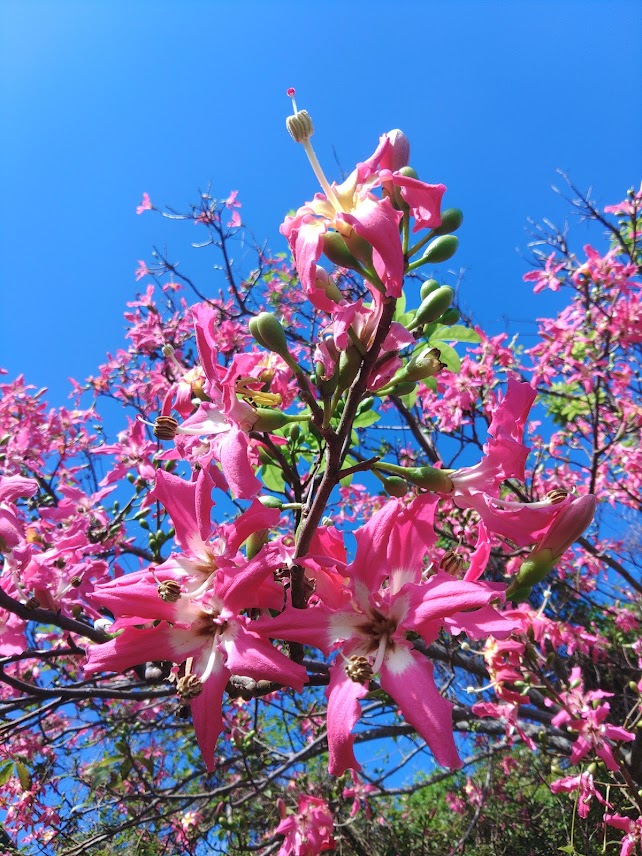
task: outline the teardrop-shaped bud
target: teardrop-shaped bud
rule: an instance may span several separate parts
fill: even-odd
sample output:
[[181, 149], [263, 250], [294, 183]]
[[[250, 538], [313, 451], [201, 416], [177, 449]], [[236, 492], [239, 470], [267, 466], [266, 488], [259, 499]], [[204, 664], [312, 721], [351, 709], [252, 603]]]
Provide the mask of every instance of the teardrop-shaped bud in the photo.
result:
[[422, 301], [435, 291], [441, 286], [438, 281], [434, 279], [427, 279], [422, 285], [420, 289], [420, 296]]
[[457, 324], [461, 319], [461, 314], [458, 309], [453, 307], [449, 309], [442, 315], [440, 319], [441, 323], [445, 325], [450, 326]]
[[329, 231], [323, 235], [322, 241], [323, 245], [323, 252], [330, 261], [339, 266], [351, 269], [356, 269], [359, 265], [358, 261], [352, 254], [348, 248], [342, 235], [334, 231]]
[[388, 476], [381, 479], [384, 489], [388, 495], [399, 498], [404, 496], [408, 493], [409, 487], [405, 480], [397, 476]]
[[454, 290], [448, 286], [441, 286], [431, 293], [423, 300], [416, 313], [412, 323], [408, 329], [431, 323], [441, 317], [449, 308], [454, 300], [455, 294]]
[[459, 243], [458, 237], [452, 235], [441, 235], [431, 242], [425, 251], [422, 258], [424, 263], [438, 264], [449, 260], [456, 253]]
[[285, 333], [283, 328], [276, 316], [268, 312], [262, 312], [249, 322], [249, 328], [251, 333], [257, 342], [265, 348], [278, 354], [289, 362], [292, 358], [288, 349]]
[[412, 483], [422, 488], [443, 493], [450, 493], [455, 489], [452, 481], [444, 470], [431, 467], [421, 467], [409, 470], [407, 476], [408, 480]]
[[441, 213], [441, 225], [433, 230], [435, 235], [445, 235], [450, 234], [459, 229], [463, 222], [463, 212], [457, 208], [448, 208]]

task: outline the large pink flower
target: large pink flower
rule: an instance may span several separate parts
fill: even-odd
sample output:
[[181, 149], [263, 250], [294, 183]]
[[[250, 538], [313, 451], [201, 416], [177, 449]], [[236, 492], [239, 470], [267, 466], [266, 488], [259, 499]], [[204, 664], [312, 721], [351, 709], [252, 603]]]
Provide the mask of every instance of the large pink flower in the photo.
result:
[[500, 616], [488, 604], [501, 598], [498, 590], [479, 582], [458, 580], [440, 571], [422, 582], [423, 558], [435, 541], [433, 526], [435, 499], [424, 494], [407, 506], [395, 500], [389, 502], [356, 532], [357, 550], [355, 560], [344, 572], [350, 578], [351, 600], [346, 604], [333, 609], [321, 603], [303, 610], [287, 607], [278, 618], [256, 622], [274, 636], [316, 646], [326, 653], [340, 645], [339, 654], [330, 671], [327, 719], [331, 774], [340, 774], [348, 768], [360, 769], [353, 752], [354, 736], [351, 732], [360, 715], [359, 700], [366, 696], [370, 679], [378, 673], [381, 687], [396, 701], [407, 720], [427, 742], [439, 763], [451, 767], [461, 766], [453, 738], [451, 718], [452, 705], [441, 696], [434, 682], [432, 663], [414, 649], [407, 634], [419, 634], [428, 644], [434, 640], [450, 618], [458, 627], [478, 636], [476, 625], [477, 613], [484, 623], [489, 620], [489, 611], [493, 613], [497, 632], [507, 634], [514, 626], [507, 622], [502, 625]]
[[[398, 187], [415, 220], [415, 229], [438, 226], [441, 222], [440, 206], [445, 187], [441, 185], [431, 185], [401, 174], [398, 170], [407, 163], [408, 147], [404, 136], [398, 131], [392, 131], [382, 137], [375, 153], [366, 161], [358, 166], [343, 184], [327, 186], [325, 194], [316, 194], [313, 200], [299, 209], [293, 217], [287, 217], [280, 229], [290, 245], [302, 285], [309, 298], [325, 311], [332, 309], [322, 299], [317, 283], [317, 263], [323, 251], [323, 236], [332, 229], [343, 237], [351, 251], [360, 259], [363, 254], [363, 241], [372, 248], [372, 264], [388, 296], [400, 298], [403, 281], [404, 260], [399, 231], [399, 224], [404, 214], [393, 206], [394, 188]], [[379, 187], [384, 187], [384, 195], [381, 199], [372, 192]], [[367, 265], [370, 259], [362, 258]]]

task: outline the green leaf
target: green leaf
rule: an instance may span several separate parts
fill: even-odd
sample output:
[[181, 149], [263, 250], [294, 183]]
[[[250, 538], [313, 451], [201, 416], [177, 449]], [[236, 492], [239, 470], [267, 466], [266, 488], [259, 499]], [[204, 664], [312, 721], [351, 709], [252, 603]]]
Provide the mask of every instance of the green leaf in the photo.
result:
[[431, 340], [434, 338], [449, 341], [455, 341], [471, 343], [479, 343], [481, 339], [480, 335], [473, 329], [460, 325], [454, 325], [450, 327], [440, 324], [431, 334]]
[[285, 484], [282, 472], [278, 466], [271, 464], [267, 464], [261, 467], [261, 477], [266, 488], [277, 493], [283, 493], [285, 489]]
[[3, 764], [0, 768], [0, 786], [4, 785], [8, 781], [11, 776], [13, 769], [14, 765], [13, 761], [9, 760]]
[[452, 373], [458, 373], [461, 367], [461, 360], [454, 348], [440, 340], [433, 340], [431, 337], [430, 345], [439, 349], [440, 353], [440, 359]]
[[[418, 391], [418, 385], [411, 392], [399, 398], [407, 408], [410, 409], [415, 405], [417, 399]], [[429, 380], [433, 380], [431, 377]], [[427, 384], [427, 381], [423, 382]]]
[[16, 761], [15, 764], [16, 773], [23, 791], [29, 791], [32, 786], [32, 777], [27, 767], [20, 761]]
[[356, 417], [353, 423], [353, 428], [366, 428], [380, 420], [380, 416], [376, 410], [371, 409], [361, 413], [361, 414]]

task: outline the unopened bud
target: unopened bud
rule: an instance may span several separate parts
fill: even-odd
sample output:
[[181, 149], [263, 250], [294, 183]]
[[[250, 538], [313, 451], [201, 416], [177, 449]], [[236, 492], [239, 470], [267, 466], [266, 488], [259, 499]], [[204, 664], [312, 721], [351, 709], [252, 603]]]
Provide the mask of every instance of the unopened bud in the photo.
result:
[[362, 357], [356, 347], [352, 346], [345, 351], [341, 352], [339, 364], [337, 390], [343, 392], [351, 386], [357, 375], [362, 364]]
[[268, 508], [272, 508], [281, 509], [283, 502], [276, 497], [268, 495], [259, 497], [259, 502], [264, 506]]
[[446, 471], [440, 469], [429, 467], [422, 467], [409, 470], [407, 477], [410, 482], [422, 488], [443, 493], [451, 493], [454, 488], [453, 482], [449, 477]]
[[292, 358], [289, 353], [287, 342], [284, 330], [280, 322], [272, 313], [266, 312], [261, 312], [260, 314], [251, 319], [248, 326], [251, 334], [260, 345], [267, 349], [276, 353], [288, 362], [292, 362]]
[[405, 496], [408, 492], [409, 488], [407, 482], [403, 479], [397, 476], [388, 476], [382, 478], [382, 482], [384, 489], [388, 495], [399, 498]]
[[323, 252], [328, 259], [338, 266], [351, 269], [355, 269], [359, 267], [359, 263], [349, 250], [343, 237], [338, 232], [330, 231], [323, 235], [322, 241], [323, 247]]
[[422, 257], [424, 262], [435, 264], [444, 262], [450, 259], [456, 253], [459, 243], [458, 238], [453, 235], [441, 235], [431, 242]]
[[446, 235], [454, 232], [462, 226], [463, 218], [463, 213], [460, 209], [454, 208], [445, 209], [441, 214], [441, 225], [433, 230], [435, 235]]
[[272, 432], [282, 428], [289, 423], [290, 419], [286, 414], [278, 410], [266, 408], [257, 408], [256, 412], [258, 417], [252, 428], [257, 431]]
[[420, 296], [422, 301], [426, 299], [430, 294], [437, 290], [440, 286], [439, 282], [434, 279], [429, 279], [422, 283], [420, 290]]
[[431, 323], [439, 318], [448, 310], [454, 299], [455, 293], [453, 289], [447, 286], [441, 286], [427, 296], [422, 302], [418, 309], [412, 322], [409, 326], [409, 330], [425, 324]]
[[300, 110], [291, 116], [287, 117], [286, 122], [287, 129], [296, 143], [306, 143], [314, 133], [314, 127], [309, 113], [305, 110]]
[[457, 324], [461, 318], [461, 314], [458, 309], [453, 307], [449, 309], [441, 316], [440, 321], [443, 325], [450, 326]]

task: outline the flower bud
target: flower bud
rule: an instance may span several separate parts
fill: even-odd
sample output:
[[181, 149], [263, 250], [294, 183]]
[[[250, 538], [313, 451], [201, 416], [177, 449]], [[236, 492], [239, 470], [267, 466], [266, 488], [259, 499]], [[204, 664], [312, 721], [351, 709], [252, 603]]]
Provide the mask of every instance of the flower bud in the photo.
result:
[[388, 168], [393, 172], [398, 171], [404, 175], [408, 174], [405, 170], [409, 170], [414, 174], [414, 170], [407, 166], [410, 156], [410, 145], [407, 136], [399, 129], [394, 129], [389, 132], [386, 135], [391, 145], [386, 157], [382, 162], [383, 167]]
[[264, 529], [250, 534], [245, 543], [247, 560], [250, 560], [254, 558], [268, 541], [268, 529]]
[[276, 497], [267, 495], [258, 498], [260, 503], [265, 507], [270, 508], [281, 509], [283, 502]]
[[442, 369], [446, 367], [446, 364], [440, 361], [440, 351], [436, 348], [431, 348], [424, 351], [420, 354], [411, 358], [407, 364], [398, 373], [391, 382], [393, 384], [400, 381], [412, 381], [414, 382], [426, 379], [439, 373]]
[[395, 382], [391, 387], [386, 387], [384, 394], [399, 396], [407, 395], [413, 392], [416, 387], [416, 382], [403, 380], [399, 382]]
[[362, 364], [362, 357], [356, 347], [352, 346], [346, 350], [341, 352], [339, 363], [338, 376], [337, 391], [343, 392], [351, 386], [359, 371]]
[[256, 409], [257, 419], [252, 428], [257, 431], [272, 432], [282, 428], [290, 422], [290, 418], [284, 413], [278, 410], [260, 407]]
[[292, 358], [289, 352], [285, 333], [281, 324], [277, 318], [271, 313], [267, 312], [262, 312], [250, 320], [249, 325], [250, 332], [257, 342], [259, 344], [265, 348], [276, 353], [288, 362], [292, 362]]
[[454, 488], [453, 483], [445, 470], [429, 467], [421, 467], [412, 469], [408, 471], [407, 478], [412, 484], [433, 491], [444, 493], [451, 493]]
[[435, 291], [440, 287], [438, 281], [434, 279], [427, 279], [422, 285], [420, 289], [420, 296], [422, 301], [426, 299], [429, 295]]
[[382, 477], [382, 484], [387, 494], [391, 496], [400, 498], [406, 495], [409, 489], [407, 482], [403, 479], [397, 476], [388, 476], [386, 477]]
[[433, 233], [440, 236], [450, 234], [459, 229], [463, 221], [463, 213], [460, 209], [454, 208], [445, 209], [441, 214], [441, 225], [433, 230]]
[[457, 237], [453, 235], [443, 235], [438, 237], [430, 243], [423, 255], [423, 262], [436, 264], [447, 261], [454, 255], [457, 250], [459, 242]]
[[338, 266], [351, 269], [355, 269], [359, 267], [359, 263], [349, 250], [343, 237], [338, 232], [330, 231], [323, 235], [322, 241], [323, 247], [323, 252], [328, 259]]
[[449, 308], [454, 298], [455, 294], [454, 290], [447, 286], [441, 286], [427, 296], [421, 303], [409, 328], [410, 329], [426, 324], [431, 323], [441, 317]]
[[453, 307], [449, 309], [441, 316], [440, 321], [443, 325], [450, 326], [457, 324], [461, 318], [461, 314], [458, 309]]

